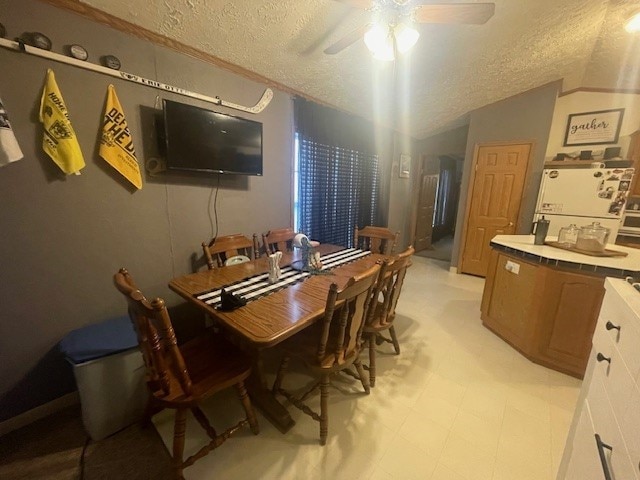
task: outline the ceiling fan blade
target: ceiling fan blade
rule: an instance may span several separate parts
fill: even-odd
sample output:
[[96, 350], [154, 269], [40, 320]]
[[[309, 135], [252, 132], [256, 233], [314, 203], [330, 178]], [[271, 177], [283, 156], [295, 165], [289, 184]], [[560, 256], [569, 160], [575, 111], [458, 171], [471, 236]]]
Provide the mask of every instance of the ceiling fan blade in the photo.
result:
[[414, 16], [416, 22], [421, 23], [465, 24], [484, 24], [495, 14], [495, 3], [451, 3], [449, 4], [426, 4], [415, 7]]
[[334, 0], [348, 5], [349, 5], [355, 8], [365, 9], [365, 10], [370, 8], [374, 6], [374, 0]]
[[366, 24], [352, 31], [330, 46], [324, 50], [324, 54], [332, 55], [336, 54], [354, 43], [364, 36], [364, 34], [370, 26], [370, 24]]

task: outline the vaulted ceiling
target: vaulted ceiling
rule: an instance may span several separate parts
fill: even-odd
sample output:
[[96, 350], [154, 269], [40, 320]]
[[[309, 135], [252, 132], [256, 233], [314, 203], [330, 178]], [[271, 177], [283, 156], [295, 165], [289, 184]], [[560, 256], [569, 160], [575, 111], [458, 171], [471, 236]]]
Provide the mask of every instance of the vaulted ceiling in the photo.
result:
[[[421, 36], [412, 50], [395, 64], [374, 60], [361, 39], [336, 55], [326, 55], [323, 50], [346, 34], [370, 21], [372, 12], [354, 8], [335, 0], [80, 0], [86, 4], [154, 32], [176, 40], [336, 107], [397, 128], [418, 138], [462, 124], [470, 111], [554, 80], [564, 79], [564, 90], [585, 86], [589, 87], [639, 89], [640, 37], [627, 34], [622, 26], [630, 15], [640, 9], [640, 2], [616, 0], [495, 0], [495, 15], [484, 25], [423, 24], [418, 26]], [[440, 3], [454, 3], [458, 0], [441, 0]]]

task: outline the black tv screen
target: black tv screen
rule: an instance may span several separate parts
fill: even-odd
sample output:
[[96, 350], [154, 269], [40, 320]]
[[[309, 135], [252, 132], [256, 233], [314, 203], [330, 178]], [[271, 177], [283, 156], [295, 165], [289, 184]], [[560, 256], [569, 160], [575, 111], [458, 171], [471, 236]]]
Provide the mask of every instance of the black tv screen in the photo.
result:
[[216, 112], [198, 107], [164, 99], [164, 128], [166, 147], [166, 162], [168, 170], [182, 170], [200, 172], [223, 173], [247, 175], [262, 175], [262, 123]]

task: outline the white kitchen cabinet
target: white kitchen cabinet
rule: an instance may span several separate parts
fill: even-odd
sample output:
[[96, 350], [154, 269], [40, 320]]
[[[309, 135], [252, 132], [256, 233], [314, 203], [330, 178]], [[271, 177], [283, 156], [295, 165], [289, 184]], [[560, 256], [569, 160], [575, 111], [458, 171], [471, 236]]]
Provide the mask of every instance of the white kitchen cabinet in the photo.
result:
[[[593, 337], [591, 354], [578, 403], [558, 474], [558, 480], [640, 480], [640, 292], [624, 280], [607, 278], [605, 282], [606, 293]], [[607, 447], [602, 447], [602, 460], [596, 441], [596, 433]], [[610, 477], [605, 477], [605, 468], [609, 473]]]

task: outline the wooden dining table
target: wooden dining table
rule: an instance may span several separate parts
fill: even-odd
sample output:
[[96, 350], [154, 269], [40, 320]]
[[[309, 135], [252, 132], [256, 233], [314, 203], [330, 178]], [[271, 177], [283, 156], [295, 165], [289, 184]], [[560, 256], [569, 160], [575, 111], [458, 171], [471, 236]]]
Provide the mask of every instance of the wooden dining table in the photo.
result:
[[[290, 429], [295, 423], [284, 406], [280, 403], [267, 387], [262, 362], [262, 350], [274, 346], [317, 321], [323, 314], [330, 285], [335, 282], [340, 289], [350, 277], [366, 270], [386, 257], [373, 253], [329, 270], [319, 275], [311, 275], [282, 289], [256, 299], [233, 311], [221, 311], [197, 297], [202, 293], [228, 286], [244, 279], [268, 272], [269, 266], [268, 256], [247, 262], [181, 276], [169, 281], [169, 288], [209, 315], [223, 328], [251, 352], [253, 357], [252, 375], [247, 383], [247, 388], [254, 403], [277, 428], [284, 433]], [[327, 244], [322, 244], [315, 248], [322, 255], [340, 251], [346, 247]], [[284, 253], [280, 265], [285, 266], [301, 259], [297, 251]]]

